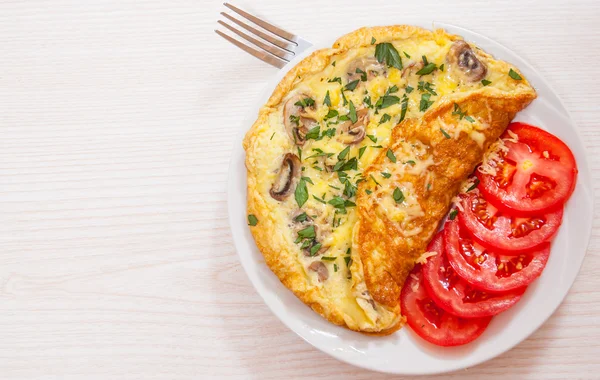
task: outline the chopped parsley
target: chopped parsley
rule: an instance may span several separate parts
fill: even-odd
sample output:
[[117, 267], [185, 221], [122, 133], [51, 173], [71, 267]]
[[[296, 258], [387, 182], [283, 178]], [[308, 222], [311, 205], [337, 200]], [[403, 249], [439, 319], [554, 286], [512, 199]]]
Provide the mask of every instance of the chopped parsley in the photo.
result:
[[383, 97], [379, 98], [380, 99], [376, 102], [375, 107], [378, 109], [384, 109], [400, 102], [400, 98], [398, 96], [392, 95], [384, 95]]
[[322, 245], [321, 243], [317, 243], [313, 245], [310, 250], [310, 256], [315, 256], [318, 252], [321, 249]]
[[345, 159], [345, 158], [349, 152], [350, 148], [350, 146], [348, 146], [338, 154], [338, 160], [342, 160]]
[[403, 55], [404, 53], [405, 57], [410, 59], [411, 57], [409, 54], [404, 51], [403, 50]]
[[440, 128], [440, 130], [446, 139], [451, 139], [451, 137], [444, 129]]
[[408, 98], [405, 94], [402, 100], [401, 111], [401, 116], [399, 122], [402, 122], [404, 119], [405, 118], [408, 107]]
[[391, 176], [391, 174], [390, 173], [382, 172], [381, 175], [385, 178], [390, 178]]
[[307, 220], [308, 220], [308, 216], [305, 211], [303, 213], [299, 215], [294, 218], [294, 221], [299, 222], [303, 222]]
[[373, 143], [377, 143], [377, 138], [373, 135], [367, 135], [367, 136]]
[[511, 68], [509, 71], [508, 75], [513, 79], [516, 80], [522, 80], [522, 77], [515, 71]]
[[493, 82], [490, 81], [485, 79], [484, 78], [481, 82], [483, 86], [487, 86]]
[[374, 45], [376, 42], [376, 40], [373, 36], [371, 39], [371, 45]]
[[298, 125], [299, 125], [300, 117], [296, 115], [290, 115], [289, 118], [290, 122], [295, 124]]
[[397, 187], [396, 187], [393, 193], [393, 197], [396, 203], [401, 203], [404, 201], [405, 197], [402, 191]]
[[320, 260], [327, 261], [334, 261], [338, 258], [334, 257], [324, 256], [320, 258], [322, 259]]
[[454, 103], [454, 109], [452, 113], [452, 115], [458, 115], [460, 120], [462, 120], [466, 115], [466, 113], [461, 110], [460, 106], [456, 103]]
[[258, 220], [254, 214], [249, 214], [247, 218], [248, 218], [248, 225], [251, 226], [256, 226], [258, 224]]
[[304, 239], [308, 239], [315, 238], [316, 236], [314, 225], [311, 224], [311, 225], [303, 229], [298, 231], [298, 237]]
[[333, 268], [334, 268], [334, 272], [337, 272], [338, 271], [338, 267], [337, 263], [334, 263]]
[[448, 219], [450, 220], [454, 220], [456, 217], [458, 213], [459, 212], [455, 209], [453, 209], [449, 214], [449, 215]]
[[357, 68], [354, 73], [361, 74], [361, 78], [360, 80], [364, 82], [367, 81], [367, 76], [366, 72], [362, 70], [359, 68]]
[[394, 46], [390, 43], [385, 43], [380, 43], [376, 45], [375, 56], [379, 63], [385, 62], [389, 67], [394, 67], [402, 71], [403, 67], [402, 60], [398, 52]]
[[429, 82], [419, 81], [418, 88], [420, 91], [425, 92], [425, 91], [437, 96], [438, 95], [435, 91], [433, 86], [432, 83]]
[[446, 65], [443, 64], [439, 66], [439, 70], [443, 72], [444, 70], [444, 66]]
[[405, 90], [406, 92], [406, 93], [410, 94], [414, 89], [414, 88], [410, 86], [406, 86]]
[[270, 140], [272, 140], [275, 134], [275, 131], [270, 138]]
[[474, 118], [470, 116], [466, 116], [465, 119], [470, 122], [473, 123], [475, 122], [475, 119]]
[[374, 175], [370, 174], [370, 178], [374, 181], [376, 185], [380, 185], [377, 181], [373, 176]]
[[364, 146], [360, 148], [359, 151], [358, 158], [360, 159], [364, 153], [367, 147], [368, 146]]
[[336, 65], [336, 61], [333, 61], [332, 64], [333, 67], [337, 66]]
[[295, 199], [299, 207], [301, 207], [305, 204], [308, 199], [308, 192], [306, 184], [306, 181], [301, 178], [296, 187], [295, 192]]
[[370, 195], [372, 192], [371, 190], [367, 189], [365, 190], [366, 194]]
[[311, 97], [306, 97], [296, 102], [295, 105], [301, 107], [305, 108], [306, 107], [310, 107], [314, 106], [315, 102], [314, 99], [310, 98]]
[[326, 204], [326, 201], [321, 198], [317, 197], [318, 196], [313, 195], [313, 198], [319, 202], [325, 204]]
[[353, 124], [357, 122], [357, 115], [355, 107], [352, 101], [350, 101], [349, 104], [349, 110], [348, 117]]
[[323, 103], [323, 104], [329, 106], [327, 107], [331, 107], [331, 102], [330, 97], [329, 90], [327, 90]]
[[[345, 256], [344, 259], [345, 263], [347, 267], [350, 267], [351, 263], [352, 265], [352, 260], [351, 256]], [[348, 252], [347, 254], [349, 254]]]
[[478, 186], [480, 182], [479, 178], [475, 178], [473, 185], [470, 186], [467, 190], [467, 192], [469, 192], [473, 190]]
[[357, 86], [360, 80], [358, 80], [358, 79], [348, 83], [344, 88], [344, 90], [346, 90], [353, 91]]
[[391, 120], [391, 116], [389, 114], [385, 113], [381, 118], [379, 122], [379, 124], [385, 123], [386, 122], [390, 120]]
[[316, 126], [308, 131], [305, 136], [305, 138], [306, 140], [313, 139], [317, 140], [319, 138], [320, 132], [320, 126]]
[[315, 184], [313, 182], [309, 177], [301, 176], [301, 180], [303, 180], [313, 185]]
[[393, 150], [388, 149], [386, 155], [390, 160], [391, 162], [396, 163], [397, 161], [396, 157], [392, 151]]
[[334, 109], [330, 109], [326, 115], [325, 114], [324, 120], [328, 120], [336, 117], [340, 114], [339, 113], [338, 111]]
[[327, 129], [322, 132], [322, 137], [324, 137], [326, 136], [331, 138], [332, 137], [335, 135], [335, 128], [329, 128], [331, 129]]
[[430, 63], [426, 65], [423, 68], [416, 72], [416, 74], [421, 76], [429, 74], [433, 72], [437, 67], [434, 63]]
[[340, 77], [334, 77], [333, 79], [329, 79], [328, 82], [330, 83], [337, 82], [341, 85], [342, 85], [342, 81]]
[[430, 100], [431, 94], [429, 93], [426, 93], [422, 94], [420, 102], [420, 111], [423, 112], [427, 110], [427, 109], [435, 102]]

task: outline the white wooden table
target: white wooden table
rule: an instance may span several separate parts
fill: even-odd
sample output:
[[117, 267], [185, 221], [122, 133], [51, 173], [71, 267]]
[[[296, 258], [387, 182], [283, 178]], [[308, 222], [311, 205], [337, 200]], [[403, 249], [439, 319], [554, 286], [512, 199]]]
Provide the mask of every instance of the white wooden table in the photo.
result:
[[[219, 11], [225, 10], [219, 1], [187, 0], [28, 0], [0, 1], [0, 345], [0, 379], [195, 379], [209, 377], [264, 378], [338, 377], [346, 379], [372, 379], [381, 376], [340, 363], [309, 346], [274, 317], [256, 294], [241, 267], [231, 241], [226, 212], [226, 181], [231, 147], [242, 117], [275, 69], [232, 47], [213, 33]], [[546, 0], [474, 1], [388, 1], [306, 0], [301, 1], [261, 0], [260, 4], [243, 1], [239, 5], [311, 40], [341, 35], [353, 26], [400, 23], [424, 18], [463, 25], [501, 42], [527, 58], [553, 85], [583, 133], [598, 188], [600, 170], [600, 3], [596, 0], [562, 2]], [[515, 349], [483, 365], [450, 375], [457, 378], [600, 378], [600, 280], [600, 223], [597, 219], [583, 269], [565, 302], [543, 327]]]

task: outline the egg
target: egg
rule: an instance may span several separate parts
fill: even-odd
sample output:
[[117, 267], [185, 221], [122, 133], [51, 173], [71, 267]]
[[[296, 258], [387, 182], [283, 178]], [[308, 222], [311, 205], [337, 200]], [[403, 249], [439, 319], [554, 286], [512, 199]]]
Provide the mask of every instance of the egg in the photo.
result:
[[[401, 287], [416, 258], [420, 256], [461, 184], [510, 121], [509, 115], [523, 109], [536, 95], [525, 78], [518, 82], [506, 75], [512, 66], [493, 57], [442, 30], [431, 31], [411, 26], [399, 26], [362, 28], [338, 39], [331, 49], [318, 50], [291, 69], [277, 87], [244, 139], [248, 177], [248, 212], [258, 220], [250, 229], [267, 265], [296, 296], [329, 321], [353, 330], [381, 335], [393, 333], [404, 324], [398, 300]], [[479, 66], [466, 69], [456, 54], [472, 54]]]

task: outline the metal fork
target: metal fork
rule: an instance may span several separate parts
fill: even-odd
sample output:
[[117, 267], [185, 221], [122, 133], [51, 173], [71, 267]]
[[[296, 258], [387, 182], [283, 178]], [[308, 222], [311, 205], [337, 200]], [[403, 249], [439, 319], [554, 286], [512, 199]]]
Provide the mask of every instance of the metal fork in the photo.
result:
[[[222, 20], [218, 20], [218, 23], [237, 35], [254, 46], [250, 46], [235, 39], [219, 30], [215, 30], [216, 33], [231, 43], [257, 58], [278, 68], [283, 68], [288, 62], [308, 48], [313, 45], [302, 38], [264, 21], [228, 3], [224, 3], [225, 6], [246, 20], [251, 22], [263, 29], [258, 29], [233, 17], [225, 12], [220, 13], [223, 17], [256, 36], [260, 37], [260, 40], [239, 30]], [[256, 49], [257, 47], [263, 50]]]

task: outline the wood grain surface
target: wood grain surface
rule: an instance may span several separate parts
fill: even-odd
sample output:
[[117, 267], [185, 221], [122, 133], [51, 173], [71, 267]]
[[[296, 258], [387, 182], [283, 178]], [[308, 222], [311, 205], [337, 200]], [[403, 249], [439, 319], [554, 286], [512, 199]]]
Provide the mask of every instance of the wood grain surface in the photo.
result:
[[[0, 379], [88, 379], [313, 378], [372, 379], [387, 377], [338, 362], [305, 343], [272, 315], [252, 287], [240, 265], [231, 240], [226, 211], [226, 180], [233, 139], [240, 131], [240, 121], [275, 70], [225, 42], [214, 33], [219, 12], [225, 10], [220, 2], [197, 0], [5, 0], [0, 2], [0, 281]], [[370, 0], [366, 2], [307, 0], [301, 1], [262, 0], [258, 2], [242, 1], [236, 4], [313, 41], [337, 36], [362, 25], [408, 23], [416, 19], [430, 19], [462, 25], [505, 44], [526, 58], [545, 76], [563, 100], [584, 137], [597, 191], [600, 173], [600, 1], [480, 0], [399, 2]], [[582, 271], [564, 303], [541, 329], [508, 353], [479, 366], [451, 374], [448, 378], [547, 379], [600, 378], [600, 280], [600, 219], [596, 218], [592, 237]]]

